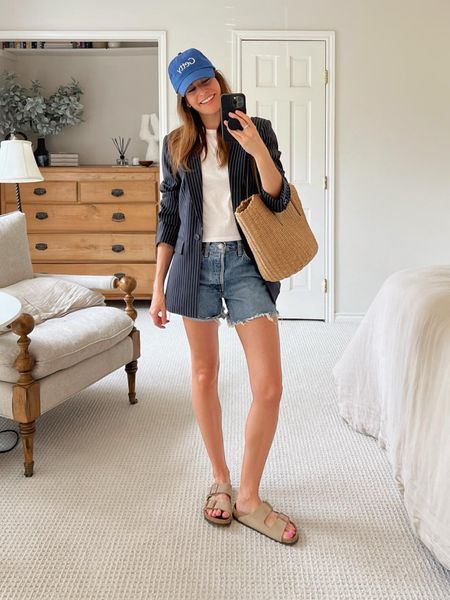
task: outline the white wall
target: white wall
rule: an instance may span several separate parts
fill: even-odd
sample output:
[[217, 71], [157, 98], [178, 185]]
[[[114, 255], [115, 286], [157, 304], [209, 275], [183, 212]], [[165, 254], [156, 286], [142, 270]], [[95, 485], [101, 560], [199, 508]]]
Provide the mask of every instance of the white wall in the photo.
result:
[[[110, 138], [120, 136], [131, 140], [126, 155], [131, 161], [131, 156], [138, 156], [144, 160], [147, 144], [138, 138], [142, 113], [159, 113], [158, 100], [158, 69], [156, 49], [146, 49], [147, 55], [122, 54], [108, 50], [93, 55], [87, 53], [83, 55], [82, 50], [73, 53], [13, 54], [14, 60], [9, 62], [7, 68], [16, 72], [21, 83], [27, 87], [31, 86], [31, 80], [38, 79], [43, 86], [43, 93], [46, 97], [55, 91], [58, 86], [68, 84], [73, 76], [79, 82], [84, 92], [80, 101], [84, 106], [83, 123], [73, 127], [68, 127], [56, 136], [46, 136], [46, 146], [49, 151], [58, 152], [75, 152], [79, 154], [80, 164], [115, 164], [118, 154]], [[34, 141], [37, 136], [27, 133], [30, 139]]]
[[[395, 270], [427, 264], [450, 263], [450, 186], [449, 182], [450, 100], [450, 78], [448, 74], [448, 41], [450, 34], [450, 3], [446, 0], [381, 0], [369, 2], [322, 0], [243, 0], [235, 5], [175, 0], [170, 3], [135, 0], [129, 8], [117, 0], [77, 1], [76, 6], [42, 0], [35, 6], [30, 2], [25, 13], [21, 4], [0, 0], [3, 29], [162, 29], [168, 31], [168, 57], [190, 46], [200, 47], [231, 80], [231, 29], [295, 29], [336, 30], [336, 312], [342, 314], [365, 312], [384, 279]], [[169, 127], [176, 124], [174, 95], [169, 93]]]

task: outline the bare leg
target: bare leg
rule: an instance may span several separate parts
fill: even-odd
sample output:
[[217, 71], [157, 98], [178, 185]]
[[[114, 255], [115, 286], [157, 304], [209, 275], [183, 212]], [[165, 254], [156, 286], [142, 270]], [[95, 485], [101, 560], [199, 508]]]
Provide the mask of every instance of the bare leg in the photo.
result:
[[[218, 341], [218, 323], [214, 321], [201, 322], [183, 318], [191, 352], [192, 380], [192, 400], [194, 413], [199, 426], [206, 449], [212, 465], [214, 481], [221, 483], [230, 482], [230, 475], [225, 458], [222, 429], [222, 418], [221, 407], [218, 395], [219, 352]], [[221, 509], [212, 509], [207, 512], [213, 516], [220, 517], [222, 513]], [[223, 511], [223, 518], [228, 518], [230, 513]], [[228, 496], [217, 494], [217, 499]]]
[[[259, 489], [261, 479], [266, 461], [275, 433], [278, 420], [279, 408], [282, 391], [282, 379], [278, 325], [277, 319], [271, 321], [266, 316], [248, 321], [244, 324], [235, 326], [244, 349], [248, 367], [253, 399], [247, 419], [245, 431], [245, 447], [241, 475], [240, 487], [236, 503], [237, 509], [245, 513], [253, 512], [260, 504]], [[287, 539], [294, 537], [296, 530], [293, 524], [289, 522], [282, 536]], [[266, 524], [270, 527], [276, 519], [276, 513], [272, 512], [267, 517]]]

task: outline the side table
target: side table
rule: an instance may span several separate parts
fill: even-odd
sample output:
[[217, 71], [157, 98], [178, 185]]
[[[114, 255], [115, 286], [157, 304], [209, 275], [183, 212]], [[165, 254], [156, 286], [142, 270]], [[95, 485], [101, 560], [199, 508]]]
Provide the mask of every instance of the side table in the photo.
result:
[[0, 328], [8, 325], [16, 319], [20, 315], [22, 308], [20, 301], [12, 295], [0, 291]]

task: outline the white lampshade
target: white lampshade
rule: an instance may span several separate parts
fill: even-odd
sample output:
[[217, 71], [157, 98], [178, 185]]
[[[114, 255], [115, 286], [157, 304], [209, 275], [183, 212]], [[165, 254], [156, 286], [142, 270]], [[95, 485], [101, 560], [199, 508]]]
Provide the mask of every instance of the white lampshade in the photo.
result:
[[0, 149], [0, 182], [5, 183], [19, 183], [43, 181], [44, 179], [36, 163], [32, 150], [31, 141], [23, 140], [7, 140], [1, 142]]

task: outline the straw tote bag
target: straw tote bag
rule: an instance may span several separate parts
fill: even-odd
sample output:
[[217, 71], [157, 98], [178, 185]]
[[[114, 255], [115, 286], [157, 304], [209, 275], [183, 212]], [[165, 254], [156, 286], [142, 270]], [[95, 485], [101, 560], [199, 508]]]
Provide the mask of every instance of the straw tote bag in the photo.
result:
[[259, 194], [255, 194], [240, 203], [235, 212], [236, 218], [254, 255], [260, 273], [266, 281], [279, 281], [296, 273], [306, 266], [318, 252], [318, 245], [306, 218], [297, 192], [293, 184], [289, 184], [291, 192], [291, 199], [286, 209], [281, 212], [273, 212], [267, 207]]

